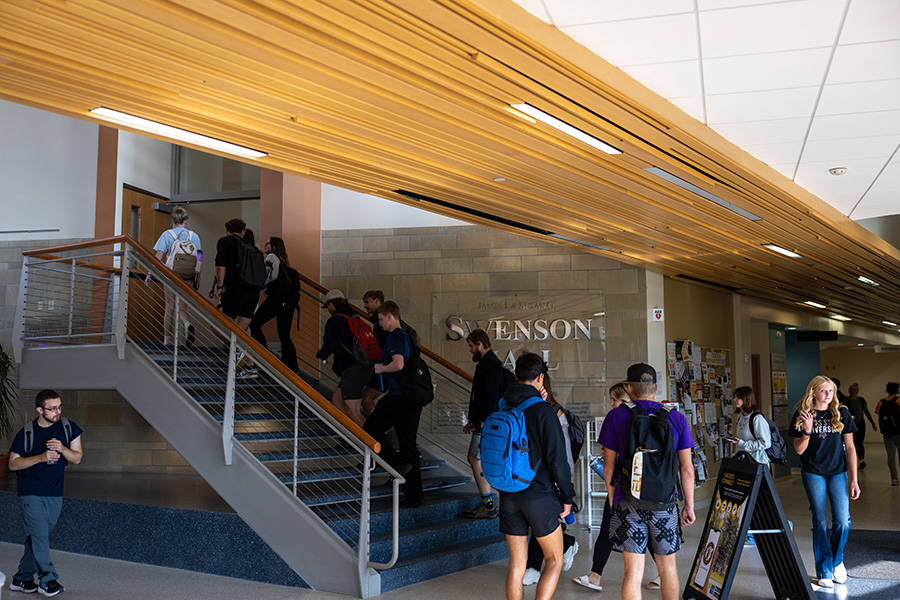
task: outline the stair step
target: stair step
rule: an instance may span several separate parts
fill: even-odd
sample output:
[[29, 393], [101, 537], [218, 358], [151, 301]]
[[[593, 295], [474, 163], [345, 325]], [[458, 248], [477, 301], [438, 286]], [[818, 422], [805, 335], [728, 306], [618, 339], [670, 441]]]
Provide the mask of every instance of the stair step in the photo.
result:
[[[239, 441], [244, 442], [264, 442], [290, 440], [294, 439], [294, 431], [262, 431], [264, 432], [242, 433], [235, 433], [234, 438]], [[337, 438], [336, 434], [331, 430], [321, 429], [314, 429], [310, 430], [302, 430], [297, 432], [297, 438], [308, 440], [315, 439], [328, 439]]]
[[[359, 502], [361, 498], [360, 493], [351, 490], [346, 491], [316, 490], [309, 494], [305, 494], [298, 490], [298, 497], [308, 506], [321, 506], [331, 504], [354, 502]], [[460, 476], [454, 477], [423, 479], [423, 491], [435, 490], [464, 485], [470, 481], [471, 477]], [[372, 499], [392, 496], [392, 489], [375, 487], [371, 490], [370, 495]]]
[[[437, 551], [449, 546], [466, 543], [475, 538], [483, 538], [499, 535], [499, 519], [475, 519], [457, 518], [447, 522], [425, 524], [414, 529], [401, 529], [399, 547], [400, 558]], [[370, 560], [377, 562], [385, 562], [389, 560], [392, 552], [392, 537], [389, 531], [372, 537], [370, 549]]]
[[[319, 469], [307, 470], [302, 473], [298, 473], [298, 483], [317, 481], [339, 480], [343, 479], [360, 477], [361, 471], [359, 467], [355, 466], [347, 466], [347, 467], [335, 469]], [[421, 463], [421, 470], [423, 471], [436, 469], [444, 465], [445, 461], [438, 459], [433, 460], [423, 460]], [[279, 476], [279, 480], [288, 485], [293, 484], [293, 475], [285, 475]], [[373, 475], [381, 475], [386, 474], [386, 470], [380, 466], [373, 470]], [[293, 460], [288, 457], [287, 461]], [[378, 487], [377, 483], [373, 489]]]
[[[305, 450], [296, 453], [298, 460], [307, 460], [322, 459], [355, 456], [362, 458], [358, 451], [344, 448], [321, 448], [317, 449]], [[293, 461], [293, 452], [287, 451], [282, 452], [275, 452], [256, 454], [257, 459], [262, 463], [281, 462]]]
[[[236, 422], [293, 422], [294, 417], [293, 414], [283, 413], [235, 413], [234, 418]], [[220, 414], [214, 414], [215, 421], [223, 422], [224, 416]], [[300, 420], [312, 420], [308, 418], [300, 417]]]

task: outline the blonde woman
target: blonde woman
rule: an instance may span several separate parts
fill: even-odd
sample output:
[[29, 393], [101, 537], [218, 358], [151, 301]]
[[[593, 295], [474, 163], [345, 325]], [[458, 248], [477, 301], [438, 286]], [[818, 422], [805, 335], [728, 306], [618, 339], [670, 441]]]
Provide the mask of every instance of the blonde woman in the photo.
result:
[[[819, 375], [812, 379], [800, 404], [793, 416], [791, 432], [794, 438], [794, 448], [800, 457], [802, 482], [809, 498], [813, 524], [813, 543], [818, 585], [824, 588], [833, 588], [834, 582], [845, 583], [847, 572], [843, 564], [843, 555], [850, 528], [849, 499], [858, 499], [860, 492], [857, 477], [857, 459], [853, 439], [856, 426], [847, 408], [839, 405], [835, 385], [829, 378]], [[831, 510], [831, 532], [829, 536], [829, 503]]]

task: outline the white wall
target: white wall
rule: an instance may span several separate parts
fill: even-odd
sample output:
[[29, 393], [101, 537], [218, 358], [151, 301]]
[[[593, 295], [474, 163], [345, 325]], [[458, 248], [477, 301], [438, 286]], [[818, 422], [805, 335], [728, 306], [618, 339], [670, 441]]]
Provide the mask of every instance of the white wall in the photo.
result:
[[47, 229], [60, 229], [56, 232], [0, 234], [0, 241], [11, 241], [92, 238], [94, 233], [98, 137], [99, 127], [95, 124], [0, 100], [0, 211], [0, 231]]
[[124, 183], [169, 199], [171, 191], [171, 180], [172, 144], [125, 131], [119, 131], [118, 144], [117, 182], [116, 190], [117, 198], [116, 233], [121, 235], [122, 211], [122, 192]]
[[322, 188], [322, 210], [321, 227], [323, 231], [332, 230], [444, 226], [460, 226], [468, 223], [373, 196], [324, 184]]

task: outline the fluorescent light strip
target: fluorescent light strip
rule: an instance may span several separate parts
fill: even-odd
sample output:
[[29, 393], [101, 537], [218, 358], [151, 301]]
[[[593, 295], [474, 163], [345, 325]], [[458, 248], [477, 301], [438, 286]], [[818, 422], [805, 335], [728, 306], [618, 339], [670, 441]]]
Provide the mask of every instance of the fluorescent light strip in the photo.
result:
[[846, 322], [847, 321], [851, 321], [852, 319], [848, 317], [840, 315], [831, 315], [830, 318], [837, 320]]
[[828, 306], [813, 301], [807, 301], [803, 302], [803, 304], [817, 308], [822, 309], [828, 308], [826, 307]]
[[573, 126], [528, 104], [512, 104], [511, 107], [552, 127], [593, 147], [607, 154], [621, 154], [621, 151]]
[[552, 233], [548, 235], [550, 237], [558, 239], [593, 248], [609, 252], [610, 248], [601, 246], [591, 243], [583, 241], [560, 234]]
[[884, 320], [881, 322], [885, 325], [890, 326], [897, 326], [897, 323], [892, 322], [885, 320]]
[[868, 285], [872, 286], [876, 286], [880, 285], [879, 283], [875, 281], [864, 276], [860, 275], [857, 279], [861, 282]]
[[262, 152], [227, 142], [132, 115], [103, 107], [90, 110], [94, 115], [128, 126], [164, 137], [248, 158], [261, 158], [268, 155]]
[[700, 188], [664, 170], [657, 167], [644, 168], [646, 171], [697, 195], [698, 195], [751, 221], [762, 221], [762, 218]]
[[788, 257], [791, 258], [802, 258], [802, 255], [773, 244], [763, 244], [764, 247], [768, 249]]

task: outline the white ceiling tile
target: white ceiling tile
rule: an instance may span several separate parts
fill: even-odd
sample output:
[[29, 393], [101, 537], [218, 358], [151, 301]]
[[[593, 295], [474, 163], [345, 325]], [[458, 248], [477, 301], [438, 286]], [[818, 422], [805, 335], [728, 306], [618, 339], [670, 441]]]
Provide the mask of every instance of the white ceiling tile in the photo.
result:
[[514, 2], [533, 15], [548, 23], [552, 23], [549, 15], [542, 0], [514, 0]]
[[695, 60], [699, 58], [694, 17], [692, 14], [611, 23], [566, 27], [560, 29], [586, 47], [618, 67], [690, 60]]
[[616, 0], [543, 0], [555, 24], [560, 27], [583, 24], [601, 23], [687, 13], [694, 14], [693, 0], [643, 0], [631, 2], [624, 2]]
[[840, 176], [834, 176], [829, 173], [828, 169], [837, 165], [827, 162], [803, 162], [799, 167], [795, 181], [800, 185], [837, 209], [846, 216], [869, 187], [876, 176], [884, 165], [884, 161], [870, 160], [848, 160], [840, 165], [848, 168], [847, 174]]
[[623, 67], [622, 70], [635, 79], [665, 98], [675, 98], [701, 95], [699, 60], [669, 63]]
[[900, 214], [900, 156], [898, 159], [889, 164], [879, 176], [853, 212], [852, 218], [856, 220], [882, 216]]
[[839, 44], [847, 44], [886, 40], [895, 40], [900, 39], [900, 3], [895, 0], [852, 0], [841, 34]]
[[801, 158], [805, 162], [813, 162], [822, 161], [834, 163], [833, 166], [843, 166], [842, 161], [861, 159], [871, 159], [880, 160], [884, 165], [900, 143], [900, 135], [863, 138], [854, 138], [838, 140], [830, 140], [808, 141]]
[[802, 0], [794, 2], [768, 4], [723, 10], [705, 11], [700, 13], [701, 40], [703, 57], [707, 58], [759, 53], [764, 53], [820, 47], [831, 47], [835, 41], [846, 0]]
[[798, 160], [802, 146], [802, 142], [790, 142], [792, 143], [774, 144], [769, 144], [753, 146], [744, 146], [743, 149], [762, 161], [768, 164], [787, 164]]
[[824, 77], [830, 53], [828, 48], [813, 49], [763, 54], [756, 54], [736, 57], [703, 59], [703, 74], [706, 94], [721, 94], [738, 92], [770, 90], [811, 86], [820, 86]]
[[701, 122], [705, 122], [705, 119], [703, 107], [703, 100], [701, 96], [693, 96], [691, 97], [675, 98], [669, 99], [670, 102], [692, 117]]
[[796, 1], [794, 0], [698, 0], [698, 8], [700, 11], [711, 10], [717, 10], [727, 8], [733, 8], [758, 5], [763, 4], [771, 4], [779, 1], [783, 2]]
[[809, 118], [775, 120], [734, 123], [723, 123], [712, 125], [713, 129], [732, 142], [742, 147], [747, 146], [796, 142], [803, 142], [809, 123]]
[[827, 84], [832, 84], [871, 81], [889, 79], [900, 79], [900, 40], [880, 42], [837, 47], [828, 73]]
[[854, 113], [880, 111], [894, 111], [900, 104], [900, 79], [859, 83], [825, 85], [816, 113], [818, 115], [850, 114]]
[[789, 179], [793, 178], [793, 174], [797, 163], [782, 163], [780, 164], [769, 164], [769, 166], [777, 171]]
[[793, 89], [708, 96], [706, 100], [708, 123], [725, 123], [809, 117], [812, 111], [819, 88], [811, 87]]
[[891, 111], [857, 113], [853, 114], [816, 116], [810, 129], [809, 140], [823, 140], [862, 137], [873, 137], [881, 135], [900, 135], [900, 109]]

